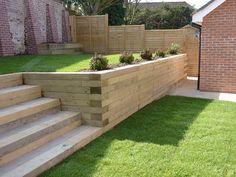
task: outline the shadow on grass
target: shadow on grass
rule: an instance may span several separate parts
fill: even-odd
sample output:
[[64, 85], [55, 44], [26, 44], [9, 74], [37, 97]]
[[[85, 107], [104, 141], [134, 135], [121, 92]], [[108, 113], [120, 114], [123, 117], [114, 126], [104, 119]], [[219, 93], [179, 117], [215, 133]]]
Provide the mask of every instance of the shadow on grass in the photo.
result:
[[199, 115], [212, 100], [206, 100], [178, 97], [171, 97], [167, 96], [158, 101], [156, 101], [134, 114], [128, 119], [123, 122], [110, 131], [80, 150], [60, 164], [42, 175], [45, 177], [57, 177], [68, 176], [72, 177], [83, 176], [92, 176], [95, 172], [99, 174], [99, 162], [103, 161], [107, 154], [113, 153], [112, 156], [119, 157], [119, 154], [122, 154], [124, 150], [129, 151], [129, 146], [114, 147], [116, 152], [108, 152], [109, 147], [116, 141], [123, 141], [153, 144], [162, 146], [166, 145], [170, 146], [177, 147], [180, 141], [183, 140], [188, 129], [193, 123]]

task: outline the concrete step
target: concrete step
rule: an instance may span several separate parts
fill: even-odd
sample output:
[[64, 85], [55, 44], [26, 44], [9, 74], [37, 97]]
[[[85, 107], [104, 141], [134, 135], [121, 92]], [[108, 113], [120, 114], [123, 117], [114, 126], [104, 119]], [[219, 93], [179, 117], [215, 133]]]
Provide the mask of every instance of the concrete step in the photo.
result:
[[80, 121], [80, 118], [78, 114], [79, 113], [67, 112], [66, 111], [62, 112], [61, 111], [55, 114], [46, 116], [43, 118], [30, 123], [1, 135], [0, 136], [0, 157], [1, 157], [18, 149], [23, 147], [31, 142], [33, 142], [64, 127], [71, 123], [75, 123], [76, 121]]
[[22, 119], [26, 117], [34, 115], [46, 110], [48, 110], [60, 106], [60, 102], [58, 99], [46, 98], [39, 98], [34, 100], [26, 102], [11, 106], [6, 108], [0, 109], [0, 126], [4, 125], [17, 120]]
[[6, 107], [14, 105], [20, 103], [28, 101], [41, 97], [41, 90], [40, 86], [22, 85], [18, 86], [5, 88], [0, 89], [0, 108], [6, 108]]
[[11, 74], [1, 75], [0, 78], [0, 89], [14, 86], [22, 85], [23, 83], [22, 75], [21, 73], [17, 73], [15, 74]]
[[1, 177], [34, 177], [55, 165], [67, 157], [80, 148], [84, 146], [102, 134], [101, 128], [88, 126], [81, 126], [69, 132], [63, 136], [56, 139], [48, 143], [29, 153], [28, 153], [21, 157], [1, 167], [0, 168], [1, 173], [0, 174]]

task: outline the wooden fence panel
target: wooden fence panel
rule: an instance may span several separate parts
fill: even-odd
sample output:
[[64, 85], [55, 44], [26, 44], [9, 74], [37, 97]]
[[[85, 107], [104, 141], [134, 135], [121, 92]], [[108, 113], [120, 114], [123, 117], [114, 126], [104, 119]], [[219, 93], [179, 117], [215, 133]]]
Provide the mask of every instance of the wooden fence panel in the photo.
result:
[[144, 49], [149, 49], [153, 52], [160, 50], [166, 50], [173, 43], [177, 43], [181, 45], [182, 52], [187, 53], [189, 59], [188, 68], [188, 76], [198, 76], [199, 41], [195, 34], [197, 30], [190, 26], [185, 27], [180, 29], [162, 30], [145, 30], [145, 25], [134, 25], [112, 26], [108, 26], [108, 15], [102, 15], [100, 16], [73, 16], [70, 20], [72, 36], [72, 41], [77, 42], [81, 44], [84, 51], [85, 52], [116, 53], [120, 53], [124, 51], [136, 52], [140, 52]]
[[147, 48], [154, 52], [154, 51], [159, 50], [166, 50], [171, 44], [172, 43], [179, 43], [184, 51], [185, 43], [185, 39], [184, 30], [182, 29], [175, 30], [177, 29], [174, 30], [145, 30], [145, 48]]
[[77, 36], [76, 34], [77, 39], [76, 41], [82, 44], [83, 48], [84, 51], [89, 52], [96, 52], [94, 51], [101, 52], [106, 52], [107, 50], [107, 43], [108, 23], [108, 19], [107, 21], [108, 16], [106, 15], [102, 16], [80, 16], [76, 17], [76, 28]]
[[145, 29], [144, 25], [124, 25], [122, 26], [110, 26], [109, 29], [109, 39], [108, 46], [109, 52], [120, 52], [125, 51], [138, 52], [144, 49], [144, 33]]
[[108, 46], [109, 44], [108, 50], [109, 48], [109, 52], [114, 52], [112, 53], [120, 52], [125, 50], [125, 42], [124, 44], [125, 38], [125, 30], [124, 26], [110, 26], [109, 29]]

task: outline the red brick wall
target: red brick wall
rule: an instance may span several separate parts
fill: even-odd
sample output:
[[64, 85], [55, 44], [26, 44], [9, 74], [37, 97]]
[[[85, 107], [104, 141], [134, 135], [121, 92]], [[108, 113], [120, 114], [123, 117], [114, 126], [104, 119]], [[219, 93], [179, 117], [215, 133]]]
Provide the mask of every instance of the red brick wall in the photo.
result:
[[236, 0], [227, 0], [224, 3], [209, 14], [204, 18], [202, 28], [202, 46], [201, 50], [202, 54], [201, 58], [200, 83], [200, 90], [205, 91], [212, 91], [229, 92], [236, 93]]
[[21, 53], [36, 54], [37, 52], [37, 45], [42, 43], [51, 42], [59, 43], [64, 42], [69, 42], [70, 40], [69, 18], [68, 14], [63, 6], [59, 1], [51, 0], [0, 0], [0, 9], [1, 13], [0, 20], [0, 56], [4, 55], [21, 54]]
[[0, 19], [0, 57], [1, 55], [3, 56], [8, 55], [12, 55], [14, 54], [13, 45], [11, 38], [10, 27], [8, 15], [8, 10], [9, 4], [8, 0], [1, 0], [0, 3], [0, 8], [1, 12]]
[[55, 8], [51, 5], [47, 4], [46, 18], [47, 22], [46, 29], [47, 27], [47, 42], [50, 43], [56, 43], [60, 42], [59, 40], [57, 26], [55, 14]]

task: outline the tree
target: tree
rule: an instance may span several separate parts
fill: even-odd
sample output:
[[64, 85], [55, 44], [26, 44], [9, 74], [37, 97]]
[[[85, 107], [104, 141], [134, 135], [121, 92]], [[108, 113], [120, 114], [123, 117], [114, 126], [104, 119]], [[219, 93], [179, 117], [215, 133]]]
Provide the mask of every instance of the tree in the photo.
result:
[[155, 9], [146, 9], [142, 10], [138, 13], [135, 15], [134, 19], [131, 24], [137, 24], [137, 25], [141, 24], [145, 24], [146, 29], [177, 29], [182, 27], [190, 23], [191, 21], [191, 15], [194, 10], [194, 8], [190, 6], [186, 5], [180, 5], [173, 7], [167, 4], [163, 3], [164, 4], [160, 7]]
[[124, 6], [124, 2], [123, 0], [119, 0], [112, 5], [104, 10], [101, 14], [108, 14], [109, 18], [109, 25], [122, 25], [124, 24], [125, 12], [126, 10]]
[[106, 9], [111, 6], [119, 0], [63, 0], [63, 3], [64, 1], [66, 7], [71, 8], [73, 6], [77, 11], [77, 13], [84, 15], [97, 15], [101, 13]]
[[127, 0], [123, 1], [125, 2], [126, 11], [125, 18], [125, 24], [133, 24], [135, 19], [135, 17], [138, 13], [139, 11], [138, 6], [141, 0]]

